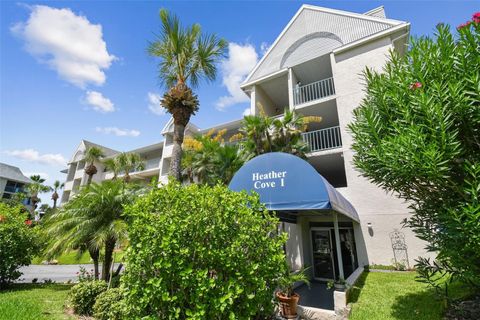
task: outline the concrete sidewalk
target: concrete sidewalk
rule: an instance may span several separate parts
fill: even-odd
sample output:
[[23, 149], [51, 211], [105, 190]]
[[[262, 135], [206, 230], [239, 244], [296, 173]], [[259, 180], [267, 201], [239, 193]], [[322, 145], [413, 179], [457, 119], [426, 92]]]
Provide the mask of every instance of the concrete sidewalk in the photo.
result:
[[[76, 264], [74, 265], [32, 265], [20, 268], [19, 271], [22, 272], [22, 276], [15, 282], [22, 283], [31, 283], [33, 279], [37, 278], [37, 282], [41, 283], [45, 281], [50, 279], [55, 282], [60, 282], [75, 281], [79, 278], [77, 272], [79, 272], [82, 265], [87, 271], [92, 272], [93, 270], [93, 264]], [[119, 264], [115, 263], [114, 269], [115, 271]], [[102, 265], [100, 263], [99, 269], [101, 273]]]

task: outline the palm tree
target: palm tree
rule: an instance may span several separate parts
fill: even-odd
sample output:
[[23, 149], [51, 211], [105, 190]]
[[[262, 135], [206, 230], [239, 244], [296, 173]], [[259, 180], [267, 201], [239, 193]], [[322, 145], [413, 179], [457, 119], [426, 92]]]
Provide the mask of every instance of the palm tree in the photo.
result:
[[93, 175], [97, 173], [97, 168], [94, 163], [100, 161], [101, 158], [105, 156], [101, 148], [97, 147], [89, 147], [86, 152], [85, 155], [84, 160], [86, 163], [85, 173], [88, 175], [87, 185], [90, 185], [93, 177]]
[[244, 162], [240, 155], [239, 145], [226, 144], [219, 148], [217, 155], [217, 165], [221, 174], [220, 179], [225, 185], [228, 185], [235, 174], [239, 169], [243, 166]]
[[199, 102], [197, 97], [187, 85], [193, 88], [197, 87], [202, 79], [209, 81], [215, 80], [217, 73], [217, 64], [221, 58], [225, 56], [227, 42], [213, 34], [202, 34], [200, 24], [194, 24], [185, 28], [181, 26], [178, 17], [170, 14], [167, 10], [161, 9], [160, 16], [162, 27], [161, 34], [148, 46], [148, 53], [152, 56], [160, 58], [159, 67], [159, 80], [170, 90], [165, 93], [161, 102], [162, 106], [172, 115], [174, 124], [173, 147], [170, 169], [170, 175], [179, 180], [181, 176], [181, 167], [182, 147], [185, 129], [189, 122], [191, 116], [195, 114], [199, 107]]
[[33, 181], [26, 188], [30, 198], [32, 208], [30, 213], [32, 217], [34, 216], [34, 212], [37, 206], [37, 203], [41, 201], [38, 197], [39, 194], [50, 191], [51, 189], [50, 187], [43, 184], [46, 181], [39, 175], [33, 175], [29, 178]]
[[64, 187], [64, 183], [59, 182], [61, 181], [56, 180], [53, 185], [53, 193], [51, 198], [53, 201], [53, 209], [55, 210], [57, 205], [57, 201], [59, 197], [57, 190], [58, 192], [58, 190], [63, 188]]
[[[115, 245], [127, 239], [127, 230], [123, 215], [124, 205], [133, 201], [140, 191], [139, 187], [131, 185], [125, 185], [121, 180], [108, 180], [100, 184], [94, 183], [83, 189], [61, 209], [53, 213], [45, 222], [45, 231], [48, 239], [53, 239], [47, 244], [46, 257], [53, 257], [65, 251], [81, 248], [80, 253], [87, 248], [91, 251], [104, 251], [104, 258], [101, 278], [107, 281], [110, 277], [110, 271]], [[94, 263], [94, 270], [96, 278], [98, 277], [99, 263], [98, 258]]]
[[281, 118], [274, 119], [272, 123], [273, 129], [273, 149], [284, 152], [296, 155], [305, 159], [307, 151], [309, 151], [308, 146], [302, 139], [301, 134], [307, 130], [309, 122], [310, 123], [316, 122], [317, 123], [322, 121], [322, 117], [316, 116], [304, 116], [299, 114], [294, 111], [287, 109], [285, 109], [283, 117]]
[[143, 170], [145, 167], [144, 161], [139, 154], [132, 152], [128, 153], [122, 153], [115, 158], [119, 165], [120, 171], [123, 171], [124, 175], [123, 179], [126, 183], [130, 182], [130, 173], [137, 170]]
[[182, 162], [184, 168], [183, 172], [185, 180], [191, 183], [195, 182], [203, 184], [204, 183], [211, 185], [218, 183], [228, 184], [235, 173], [243, 164], [243, 160], [240, 157], [239, 149], [238, 145], [226, 144], [222, 137], [225, 132], [220, 131], [214, 138], [211, 134], [201, 135], [191, 138], [186, 139], [184, 155]]
[[258, 155], [269, 152], [283, 152], [290, 153], [305, 158], [308, 151], [308, 146], [302, 139], [301, 135], [307, 128], [309, 123], [316, 122], [320, 122], [323, 118], [316, 116], [303, 116], [291, 110], [285, 109], [283, 116], [280, 118], [271, 118], [262, 112], [262, 106], [258, 105], [261, 111], [259, 115], [255, 115], [245, 116], [240, 131], [245, 138], [241, 143], [244, 160], [248, 160]]
[[[97, 168], [94, 163], [97, 162], [104, 156], [103, 150], [98, 147], [93, 146], [88, 148], [85, 154], [84, 160], [86, 163], [85, 173], [88, 175], [87, 188], [91, 185], [93, 175], [97, 173]], [[95, 278], [99, 277], [98, 276], [98, 262], [100, 257], [100, 253], [99, 249], [93, 246], [87, 246], [88, 251], [90, 256], [94, 263], [95, 267]]]
[[118, 157], [113, 157], [115, 158], [110, 158], [103, 161], [103, 163], [108, 171], [112, 171], [113, 175], [112, 179], [115, 180], [116, 180], [122, 169], [118, 160]]

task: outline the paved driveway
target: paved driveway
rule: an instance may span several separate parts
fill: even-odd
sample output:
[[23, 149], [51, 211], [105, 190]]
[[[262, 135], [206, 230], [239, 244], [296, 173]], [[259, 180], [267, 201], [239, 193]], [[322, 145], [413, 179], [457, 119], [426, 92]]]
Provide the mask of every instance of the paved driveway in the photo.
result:
[[[75, 265], [32, 265], [20, 268], [20, 270], [23, 274], [18, 280], [17, 282], [24, 283], [31, 283], [35, 277], [39, 282], [50, 279], [55, 282], [65, 282], [69, 280], [76, 281], [78, 278], [77, 272], [79, 272], [81, 265], [88, 271], [93, 270], [93, 264], [77, 264]], [[119, 265], [115, 264], [115, 268]], [[100, 270], [101, 270], [101, 265], [99, 266]]]

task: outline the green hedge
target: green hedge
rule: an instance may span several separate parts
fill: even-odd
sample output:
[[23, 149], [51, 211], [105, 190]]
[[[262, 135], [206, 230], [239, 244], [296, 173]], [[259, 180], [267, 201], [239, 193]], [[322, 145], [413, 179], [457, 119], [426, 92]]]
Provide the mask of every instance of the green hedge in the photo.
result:
[[120, 288], [113, 288], [103, 292], [97, 297], [93, 308], [95, 319], [100, 320], [120, 320], [125, 318], [124, 291]]
[[76, 314], [83, 315], [93, 315], [93, 307], [95, 303], [97, 297], [103, 292], [107, 290], [107, 285], [105, 281], [100, 281], [84, 281], [77, 284], [71, 288], [69, 295], [69, 300], [73, 309]]
[[249, 319], [262, 314], [271, 314], [273, 307], [273, 294], [279, 277], [285, 273], [285, 257], [282, 249], [287, 237], [278, 233], [278, 220], [261, 205], [257, 196], [233, 192], [222, 186], [211, 187], [194, 185], [184, 186], [171, 182], [167, 186], [154, 190], [125, 210], [130, 221], [129, 232], [131, 246], [126, 253], [127, 269], [121, 281], [127, 293], [127, 304], [131, 318], [156, 319]]

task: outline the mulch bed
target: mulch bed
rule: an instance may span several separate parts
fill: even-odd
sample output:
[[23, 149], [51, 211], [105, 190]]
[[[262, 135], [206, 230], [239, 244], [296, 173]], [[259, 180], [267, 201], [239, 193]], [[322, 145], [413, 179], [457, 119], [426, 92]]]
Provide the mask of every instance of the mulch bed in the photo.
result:
[[472, 299], [463, 301], [453, 302], [447, 311], [444, 320], [478, 320], [480, 317], [480, 296], [477, 296]]

